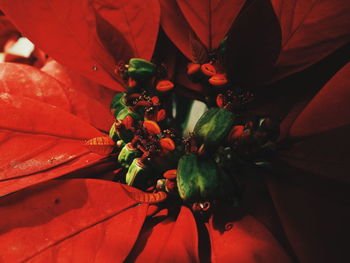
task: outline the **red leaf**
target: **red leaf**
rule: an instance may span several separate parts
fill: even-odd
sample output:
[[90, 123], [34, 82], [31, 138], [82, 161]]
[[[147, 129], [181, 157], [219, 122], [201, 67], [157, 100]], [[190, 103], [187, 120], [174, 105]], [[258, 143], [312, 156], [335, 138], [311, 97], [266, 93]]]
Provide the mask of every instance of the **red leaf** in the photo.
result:
[[[105, 106], [105, 107], [109, 109], [113, 98], [115, 94], [115, 91], [106, 88], [91, 81], [71, 70], [67, 68], [53, 60], [50, 60], [40, 69], [53, 77], [62, 83], [66, 86], [71, 87], [83, 93], [91, 98], [95, 99]], [[121, 84], [120, 90], [123, 88]]]
[[177, 1], [160, 0], [161, 12], [161, 24], [165, 32], [169, 38], [176, 46], [188, 59], [192, 60], [192, 51], [190, 43], [190, 34], [192, 34], [192, 30], [180, 10], [176, 2]]
[[0, 70], [1, 77], [0, 84], [0, 92], [4, 92], [19, 96], [24, 96], [50, 104], [58, 107], [75, 115], [83, 120], [87, 121], [97, 128], [106, 131], [108, 131], [113, 122], [113, 118], [109, 110], [94, 99], [87, 96], [81, 92], [74, 89], [74, 88], [65, 86], [50, 76], [36, 68], [20, 64], [8, 63], [0, 63]]
[[294, 122], [290, 130], [291, 142], [291, 146], [285, 149], [280, 151], [280, 158], [288, 163], [292, 166], [312, 173], [316, 175], [321, 175], [332, 179], [350, 182], [349, 176], [350, 166], [350, 142], [349, 138], [350, 126], [350, 116], [349, 112], [350, 98], [350, 92], [349, 88], [350, 82], [350, 65], [349, 63], [333, 77], [309, 103]]
[[213, 216], [206, 225], [209, 233], [211, 244], [211, 262], [231, 262], [234, 258], [234, 262], [241, 263], [265, 262], [278, 263], [282, 262], [284, 263], [291, 262], [286, 254], [277, 242], [266, 228], [252, 217], [250, 216], [245, 216], [239, 219], [237, 217], [237, 212], [231, 208], [226, 206], [220, 206], [216, 208]]
[[0, 209], [2, 216], [0, 221], [2, 252], [2, 260], [8, 262], [30, 261], [35, 262], [50, 262], [58, 260], [64, 262], [123, 262], [132, 248], [137, 238], [146, 216], [148, 205], [139, 205], [128, 197], [124, 189], [120, 184], [99, 180], [73, 179], [69, 180], [53, 181], [23, 190], [0, 200]]
[[0, 194], [4, 195], [38, 182], [60, 176], [74, 170], [88, 165], [101, 159], [102, 157], [98, 155], [90, 153], [88, 149], [83, 145], [83, 140], [104, 135], [93, 127], [69, 113], [49, 104], [28, 98], [19, 96], [13, 96], [7, 93], [1, 93], [0, 100], [0, 136], [1, 140], [0, 149], [1, 156], [0, 167]]
[[[135, 56], [150, 60], [152, 56], [158, 33], [160, 16], [160, 9], [159, 2], [156, 0], [142, 1], [144, 0], [125, 0], [121, 1], [105, 0], [98, 1], [94, 1], [93, 4], [98, 13], [104, 21], [102, 29], [105, 31], [106, 23], [108, 23], [121, 33], [127, 40], [130, 46], [133, 48]], [[117, 41], [114, 42], [118, 45]]]
[[228, 35], [226, 43], [226, 53], [224, 58], [227, 72], [232, 81], [240, 85], [248, 86], [249, 88], [260, 85], [270, 78], [280, 51], [281, 43], [281, 32], [279, 23], [269, 0], [255, 0], [242, 11], [235, 21]]
[[198, 236], [196, 224], [191, 211], [185, 207], [181, 207], [181, 210], [176, 220], [170, 217], [166, 218], [160, 216], [149, 219], [145, 224], [143, 228], [140, 236], [136, 244], [128, 258], [128, 262], [199, 262], [198, 251]]
[[115, 64], [115, 60], [125, 59], [123, 53], [116, 57], [112, 57], [101, 43], [97, 35], [95, 17], [90, 1], [85, 0], [81, 1], [58, 0], [54, 1], [38, 0], [0, 0], [1, 6], [4, 11], [14, 22], [17, 27], [37, 45], [51, 56], [57, 59], [65, 65], [72, 68], [88, 78], [96, 82], [104, 85], [112, 89], [120, 90], [121, 86], [115, 80], [120, 78], [114, 73]]
[[223, 40], [232, 24], [245, 2], [244, 0], [205, 0], [207, 1], [199, 0], [186, 1], [184, 0], [176, 0], [179, 6], [188, 23], [190, 24], [193, 30], [205, 46], [210, 50], [218, 47], [221, 41]]
[[293, 0], [289, 1], [277, 0], [271, 0], [273, 6], [281, 24], [282, 34], [282, 51], [277, 62], [277, 71], [275, 75], [275, 80], [304, 69], [309, 66], [319, 61], [349, 41], [350, 37], [349, 29], [350, 25], [350, 2], [347, 0], [340, 0], [336, 1], [330, 0]]
[[305, 175], [297, 171], [291, 172], [289, 168], [282, 173], [279, 177], [269, 183], [270, 192], [285, 232], [290, 244], [298, 259], [298, 262], [308, 262], [312, 263], [327, 262], [349, 262], [350, 258], [348, 250], [348, 243], [350, 231], [349, 224], [350, 217], [348, 184], [346, 186], [339, 184], [334, 186], [328, 182], [324, 182], [322, 191], [318, 190], [319, 180], [312, 179], [306, 184]]

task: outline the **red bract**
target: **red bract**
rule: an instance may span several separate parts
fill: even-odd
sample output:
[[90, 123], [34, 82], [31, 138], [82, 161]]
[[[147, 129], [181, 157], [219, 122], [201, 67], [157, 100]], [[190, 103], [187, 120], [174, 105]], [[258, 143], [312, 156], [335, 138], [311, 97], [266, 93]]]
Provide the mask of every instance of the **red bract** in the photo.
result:
[[[160, 1], [130, 1], [0, 0], [1, 7], [19, 29], [39, 47], [62, 64], [50, 59], [41, 70], [28, 66], [10, 63], [0, 64], [0, 227], [1, 259], [7, 262], [233, 262], [348, 262], [349, 208], [348, 182], [350, 147], [349, 141], [350, 69], [348, 62], [348, 48], [326, 69], [317, 70], [308, 82], [299, 81], [295, 87], [286, 85], [293, 77], [276, 83], [272, 83], [320, 61], [316, 66], [330, 61], [323, 59], [350, 41], [350, 4], [348, 0], [305, 0], [283, 1], [276, 0]], [[148, 81], [156, 83], [163, 78], [172, 82], [174, 92], [215, 102], [210, 92], [221, 89], [192, 83], [186, 75], [188, 62], [196, 63], [199, 73], [201, 65], [210, 65], [221, 76], [226, 73], [228, 81], [234, 85], [255, 90], [257, 99], [248, 110], [254, 115], [271, 115], [282, 122], [276, 153], [270, 167], [248, 170], [246, 180], [247, 188], [241, 193], [243, 200], [239, 209], [220, 202], [208, 204], [209, 214], [193, 213], [188, 206], [169, 207], [167, 202], [174, 197], [171, 192], [144, 193], [130, 187], [110, 181], [85, 179], [90, 176], [111, 180], [123, 173], [110, 158], [91, 152], [84, 144], [88, 139], [106, 136], [114, 120], [108, 109], [116, 91], [123, 91], [125, 87], [118, 72], [132, 56], [149, 60], [153, 60], [169, 70], [167, 76], [162, 75], [162, 68], [157, 68], [157, 77]], [[163, 151], [177, 151], [178, 144], [168, 137], [161, 137], [161, 123], [171, 110], [161, 109], [153, 119], [142, 121], [126, 118], [119, 122], [131, 129], [136, 122], [159, 140]], [[212, 53], [228, 33], [226, 56], [222, 64], [211, 61]], [[175, 188], [175, 167], [170, 167], [172, 174], [161, 180], [164, 184]], [[0, 42], [12, 32], [10, 27], [0, 23]], [[240, 139], [240, 131], [253, 128], [239, 125], [239, 131], [231, 130], [232, 143]], [[166, 93], [151, 94], [152, 104], [159, 104]], [[223, 108], [225, 93], [217, 95], [217, 104]], [[186, 105], [181, 101], [178, 114], [185, 112]], [[105, 140], [108, 150], [112, 151], [112, 141]], [[207, 61], [198, 62], [196, 56]], [[251, 176], [261, 178], [253, 182]]]

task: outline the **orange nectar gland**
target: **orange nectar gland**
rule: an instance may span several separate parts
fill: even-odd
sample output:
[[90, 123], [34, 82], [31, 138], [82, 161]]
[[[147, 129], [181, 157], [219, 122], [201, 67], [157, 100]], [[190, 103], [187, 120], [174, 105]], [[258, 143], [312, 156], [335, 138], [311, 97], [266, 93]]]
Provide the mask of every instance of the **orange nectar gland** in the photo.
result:
[[201, 71], [202, 69], [203, 74], [210, 77], [215, 75], [216, 74], [216, 70], [214, 66], [213, 65], [209, 63], [206, 63], [201, 66]]
[[163, 177], [169, 180], [172, 180], [176, 178], [177, 169], [176, 171], [176, 169], [172, 169], [170, 170], [166, 170], [168, 171], [164, 172]]
[[161, 132], [161, 130], [159, 126], [156, 122], [150, 120], [146, 120], [143, 122], [143, 126], [149, 133], [154, 134], [160, 134]]
[[228, 141], [231, 142], [235, 141], [240, 138], [243, 134], [244, 130], [245, 127], [242, 125], [236, 125], [235, 127], [234, 125], [230, 132], [228, 137]]
[[108, 136], [104, 136], [100, 137], [96, 137], [89, 140], [85, 142], [85, 146], [92, 152], [102, 155], [108, 155], [113, 151], [115, 144], [115, 142]]
[[228, 81], [226, 77], [226, 74], [217, 74], [213, 76], [209, 79], [209, 83], [214, 86], [222, 86], [226, 84], [227, 84]]
[[192, 75], [196, 73], [200, 70], [201, 66], [200, 64], [193, 63], [189, 63], [187, 66], [187, 73], [188, 75]]
[[176, 148], [174, 141], [170, 138], [162, 138], [159, 142], [162, 149], [164, 150], [171, 151], [175, 150], [175, 146]]
[[174, 84], [171, 81], [167, 80], [161, 80], [157, 83], [156, 88], [156, 90], [160, 92], [167, 92], [174, 88]]

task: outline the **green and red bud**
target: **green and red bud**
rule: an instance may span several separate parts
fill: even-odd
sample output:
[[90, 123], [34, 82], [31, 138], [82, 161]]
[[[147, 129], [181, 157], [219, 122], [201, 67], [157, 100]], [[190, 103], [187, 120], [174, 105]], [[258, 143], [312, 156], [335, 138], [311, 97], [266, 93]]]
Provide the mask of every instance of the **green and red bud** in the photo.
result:
[[130, 142], [123, 147], [118, 156], [118, 161], [123, 168], [129, 168], [130, 164], [132, 163], [134, 159], [141, 156], [141, 152], [137, 149], [132, 146]]
[[133, 58], [129, 60], [128, 72], [128, 76], [137, 81], [140, 80], [140, 81], [145, 80], [150, 78], [155, 74], [156, 68], [155, 64], [145, 60], [137, 58]]
[[142, 162], [140, 158], [135, 158], [130, 165], [126, 175], [126, 183], [131, 186], [140, 186], [143, 184], [140, 182], [144, 182], [147, 178], [146, 177], [146, 167]]

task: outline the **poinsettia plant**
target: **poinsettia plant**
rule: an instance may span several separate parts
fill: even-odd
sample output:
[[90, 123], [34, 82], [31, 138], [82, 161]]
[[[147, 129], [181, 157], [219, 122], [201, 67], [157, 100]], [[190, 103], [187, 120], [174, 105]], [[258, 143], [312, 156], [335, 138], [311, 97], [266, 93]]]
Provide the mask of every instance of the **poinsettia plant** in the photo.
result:
[[[112, 0], [90, 1], [0, 0], [0, 8], [18, 29], [4, 22], [0, 28], [1, 44], [22, 34], [32, 41], [41, 54], [35, 67], [13, 63], [1, 63], [0, 106], [1, 159], [0, 163], [1, 245], [0, 259], [6, 262], [253, 262], [346, 262], [349, 213], [348, 205], [349, 121], [349, 77], [350, 3], [346, 0], [298, 0], [292, 1], [268, 0], [168, 1]], [[198, 100], [205, 106], [206, 111], [198, 112]]]

